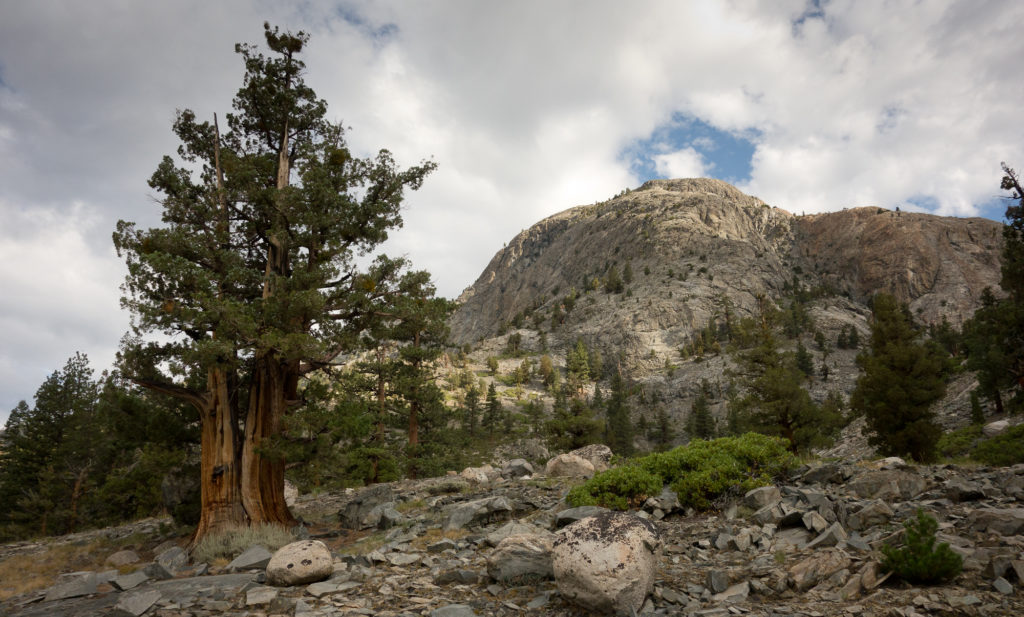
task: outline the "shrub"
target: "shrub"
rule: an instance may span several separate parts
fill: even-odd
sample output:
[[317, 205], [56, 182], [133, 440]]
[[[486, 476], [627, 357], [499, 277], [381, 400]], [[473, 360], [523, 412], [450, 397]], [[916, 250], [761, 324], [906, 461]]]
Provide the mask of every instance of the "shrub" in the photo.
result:
[[574, 506], [599, 505], [613, 509], [622, 510], [641, 505], [648, 497], [659, 494], [664, 484], [662, 478], [634, 464], [609, 469], [597, 475], [582, 485], [573, 488], [568, 495], [568, 502]]
[[977, 442], [982, 436], [982, 429], [980, 425], [971, 425], [943, 434], [940, 438], [937, 444], [937, 450], [940, 456], [947, 458], [957, 458], [969, 455]]
[[986, 464], [997, 466], [1008, 466], [1024, 462], [1024, 423], [1011, 428], [1002, 434], [982, 442], [974, 451], [973, 458]]
[[212, 563], [218, 559], [232, 559], [253, 545], [261, 545], [272, 552], [294, 541], [294, 537], [288, 529], [275, 524], [259, 524], [251, 526], [234, 528], [208, 534], [200, 541], [193, 551], [193, 562], [198, 563]]
[[739, 437], [726, 437], [708, 441], [698, 439], [667, 452], [653, 454], [637, 459], [632, 465], [602, 472], [569, 493], [569, 502], [573, 505], [600, 505], [624, 509], [631, 503], [637, 504], [641, 495], [648, 496], [659, 493], [663, 484], [669, 484], [677, 494], [682, 505], [705, 509], [710, 507], [712, 501], [730, 490], [745, 491], [765, 485], [794, 465], [795, 459], [788, 450], [786, 440], [754, 433], [748, 433]]
[[905, 545], [900, 548], [889, 546], [882, 547], [884, 558], [881, 565], [884, 571], [891, 571], [900, 578], [912, 584], [930, 584], [952, 579], [962, 571], [962, 557], [951, 550], [948, 543], [935, 544], [938, 525], [936, 520], [918, 508], [915, 519], [903, 522], [906, 533]]

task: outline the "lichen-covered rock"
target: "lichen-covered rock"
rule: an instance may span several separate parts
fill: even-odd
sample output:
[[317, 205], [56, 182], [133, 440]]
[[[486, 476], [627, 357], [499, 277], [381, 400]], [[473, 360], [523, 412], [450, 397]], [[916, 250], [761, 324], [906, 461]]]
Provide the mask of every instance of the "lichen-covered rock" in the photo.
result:
[[574, 454], [560, 454], [548, 461], [545, 468], [545, 473], [550, 477], [574, 477], [591, 478], [595, 473], [595, 467], [590, 461]]
[[463, 528], [464, 526], [476, 523], [488, 522], [511, 516], [513, 509], [506, 497], [498, 496], [480, 499], [457, 504], [450, 509], [443, 524], [443, 529], [449, 531]]
[[795, 589], [801, 592], [811, 588], [819, 582], [848, 567], [851, 563], [851, 558], [843, 551], [832, 547], [815, 553], [794, 565], [788, 572], [790, 585]]
[[266, 571], [268, 584], [279, 586], [289, 586], [314, 583], [329, 578], [333, 572], [333, 559], [329, 550], [325, 544], [318, 540], [305, 540], [289, 544], [279, 549], [269, 561]]
[[346, 528], [359, 530], [376, 527], [379, 523], [383, 505], [394, 501], [394, 491], [386, 484], [376, 484], [361, 490], [347, 503], [344, 509], [339, 515], [341, 522]]
[[639, 612], [646, 597], [653, 587], [657, 557], [661, 542], [659, 534], [653, 523], [633, 515], [619, 512], [607, 512], [578, 521], [560, 531], [552, 549], [552, 566], [559, 591], [566, 600], [594, 612], [627, 614], [631, 611]]

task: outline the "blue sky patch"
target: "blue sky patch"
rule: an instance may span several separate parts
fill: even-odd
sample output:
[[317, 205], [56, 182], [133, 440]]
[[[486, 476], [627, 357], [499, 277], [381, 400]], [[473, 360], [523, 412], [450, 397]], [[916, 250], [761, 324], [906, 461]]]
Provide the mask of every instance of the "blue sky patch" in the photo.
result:
[[740, 135], [720, 130], [695, 117], [676, 113], [669, 122], [658, 127], [647, 138], [635, 141], [622, 151], [620, 158], [628, 162], [631, 170], [642, 182], [665, 176], [657, 172], [654, 156], [691, 148], [703, 157], [710, 177], [736, 184], [749, 180], [751, 175], [751, 161], [755, 148], [753, 141], [759, 136], [756, 132]]
[[393, 23], [387, 23], [382, 25], [378, 25], [373, 23], [360, 13], [353, 7], [342, 3], [336, 6], [335, 11], [337, 16], [354, 27], [365, 36], [371, 39], [378, 45], [385, 42], [392, 37], [398, 32], [398, 26]]

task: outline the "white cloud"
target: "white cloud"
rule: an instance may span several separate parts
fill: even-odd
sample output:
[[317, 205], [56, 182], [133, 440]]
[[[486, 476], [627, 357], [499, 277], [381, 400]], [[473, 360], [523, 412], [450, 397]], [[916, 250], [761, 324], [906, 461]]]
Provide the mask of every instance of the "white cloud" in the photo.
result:
[[[884, 4], [839, 0], [822, 3], [823, 14], [810, 13], [804, 0], [765, 3], [583, 0], [554, 3], [538, 0], [509, 3], [370, 1], [286, 4], [261, 0], [215, 2], [136, 3], [112, 0], [78, 3], [38, 0], [5, 5], [0, 23], [0, 206], [6, 229], [28, 228], [12, 242], [35, 259], [21, 264], [33, 277], [4, 268], [0, 285], [18, 285], [26, 297], [45, 297], [32, 280], [68, 286], [81, 298], [70, 311], [57, 302], [33, 302], [36, 312], [5, 301], [0, 318], [23, 338], [0, 350], [0, 370], [21, 380], [17, 387], [3, 383], [3, 400], [32, 396], [39, 371], [23, 379], [18, 358], [36, 353], [49, 372], [73, 353], [50, 345], [93, 318], [106, 325], [114, 320], [99, 287], [109, 285], [114, 298], [121, 265], [109, 255], [109, 235], [118, 217], [153, 225], [160, 219], [145, 182], [161, 156], [176, 148], [170, 126], [176, 108], [191, 107], [203, 118], [226, 113], [242, 72], [234, 41], [261, 43], [263, 20], [312, 33], [307, 80], [329, 103], [331, 115], [351, 126], [350, 146], [365, 155], [387, 146], [405, 166], [432, 157], [441, 167], [408, 202], [405, 228], [393, 235], [387, 250], [410, 255], [416, 267], [430, 269], [444, 295], [455, 296], [477, 276], [497, 249], [521, 229], [558, 210], [606, 198], [639, 182], [623, 152], [682, 114], [720, 130], [753, 135], [756, 148], [750, 178], [741, 188], [787, 210], [815, 212], [862, 204], [897, 205], [933, 200], [940, 214], [970, 214], [998, 193], [999, 161], [1024, 166], [1024, 130], [1018, 102], [1024, 98], [1024, 40], [1015, 31], [1024, 20], [1024, 3], [1007, 0], [895, 0]], [[651, 152], [660, 174], [685, 177], [717, 172], [712, 144], [694, 142], [673, 150]], [[91, 227], [39, 226], [26, 211], [75, 220], [87, 212]], [[85, 276], [60, 273], [63, 264], [92, 267]], [[37, 254], [39, 245], [69, 247], [52, 256]], [[119, 330], [111, 325], [95, 327], [97, 339]]]
[[656, 155], [652, 157], [657, 172], [660, 176], [670, 178], [694, 178], [707, 176], [710, 168], [703, 156], [691, 147], [669, 153]]
[[45, 209], [25, 211], [0, 202], [6, 226], [0, 232], [0, 277], [5, 291], [0, 297], [0, 332], [4, 332], [3, 352], [0, 356], [0, 403], [5, 414], [21, 399], [29, 400], [46, 375], [58, 369], [77, 351], [86, 352], [95, 368], [102, 370], [111, 364], [121, 335], [128, 329], [128, 318], [119, 309], [119, 285], [123, 277], [123, 269], [112, 248], [97, 254], [85, 238], [96, 230], [95, 210], [76, 203], [65, 213]]

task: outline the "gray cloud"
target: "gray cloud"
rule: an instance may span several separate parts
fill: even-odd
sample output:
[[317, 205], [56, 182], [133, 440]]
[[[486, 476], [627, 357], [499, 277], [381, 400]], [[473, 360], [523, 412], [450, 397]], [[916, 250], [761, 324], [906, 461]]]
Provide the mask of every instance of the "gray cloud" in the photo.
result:
[[[0, 263], [0, 282], [8, 293], [0, 302], [0, 418], [77, 350], [88, 352], [99, 370], [108, 362], [128, 319], [116, 308], [121, 266], [110, 250], [110, 233], [118, 217], [153, 225], [160, 219], [145, 182], [161, 156], [177, 146], [169, 129], [176, 108], [191, 107], [202, 117], [227, 112], [242, 71], [232, 44], [260, 40], [263, 20], [312, 33], [307, 79], [328, 102], [333, 116], [351, 126], [349, 143], [364, 155], [386, 146], [406, 165], [431, 157], [441, 165], [420, 191], [409, 196], [405, 227], [387, 245], [433, 273], [443, 295], [456, 296], [512, 235], [541, 218], [568, 207], [603, 199], [642, 180], [632, 175], [627, 149], [682, 114], [722, 130], [755, 137], [751, 177], [741, 188], [785, 209], [810, 212], [866, 204], [912, 207], [911, 199], [945, 214], [972, 215], [998, 192], [999, 161], [1020, 165], [1024, 155], [1019, 103], [1024, 93], [1024, 42], [1012, 30], [1024, 20], [1024, 5], [1018, 2], [872, 3], [835, 0], [814, 11], [807, 2], [557, 2], [303, 2], [290, 4], [255, 1], [145, 3], [111, 0], [76, 3], [7, 2], [0, 11]], [[716, 167], [682, 144], [675, 150], [653, 152], [665, 172]]]

